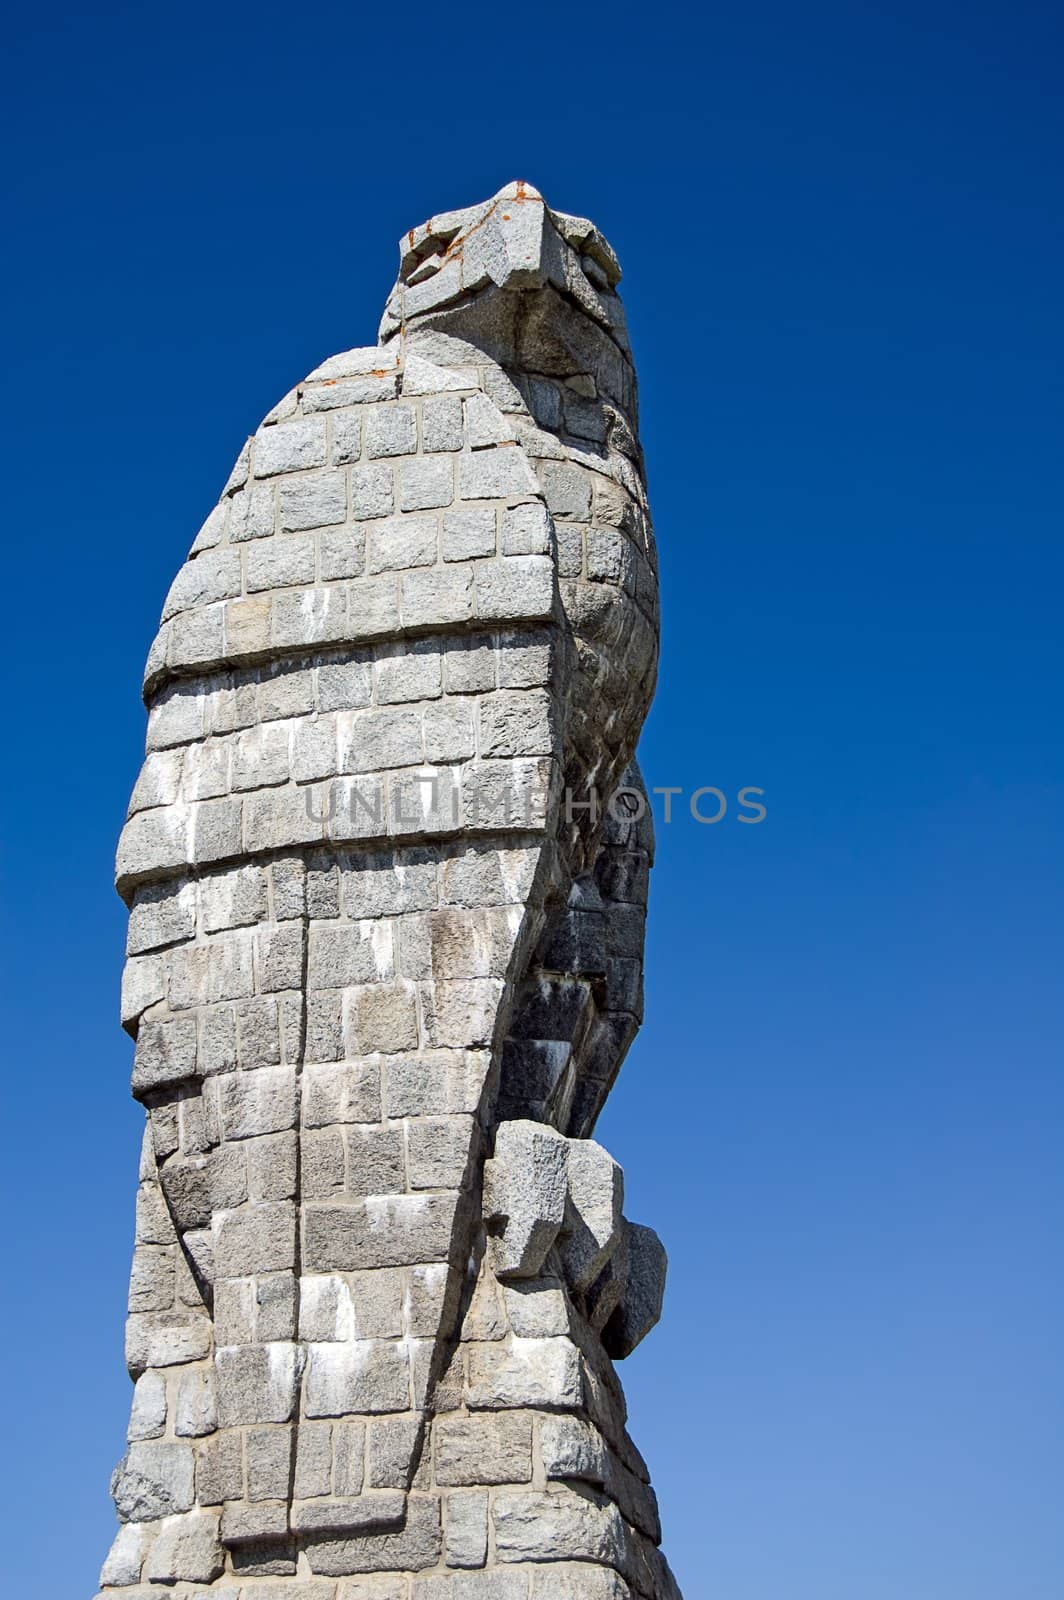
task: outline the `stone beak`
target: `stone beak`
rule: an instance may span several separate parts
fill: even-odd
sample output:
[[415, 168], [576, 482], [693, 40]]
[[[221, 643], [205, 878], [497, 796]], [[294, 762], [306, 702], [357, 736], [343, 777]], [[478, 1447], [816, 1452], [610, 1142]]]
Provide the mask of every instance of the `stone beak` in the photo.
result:
[[562, 288], [567, 282], [566, 246], [540, 193], [523, 181], [514, 181], [482, 205], [436, 216], [400, 240], [401, 269], [398, 287], [403, 308], [392, 307], [403, 320], [420, 317], [488, 287], [517, 292], [540, 289], [550, 282]]
[[538, 192], [523, 183], [513, 183], [502, 190], [489, 204], [481, 226], [470, 231], [464, 249], [469, 288], [476, 287], [481, 275], [501, 288], [522, 291], [543, 288], [549, 281], [564, 287], [565, 281], [564, 245], [555, 228], [549, 211]]

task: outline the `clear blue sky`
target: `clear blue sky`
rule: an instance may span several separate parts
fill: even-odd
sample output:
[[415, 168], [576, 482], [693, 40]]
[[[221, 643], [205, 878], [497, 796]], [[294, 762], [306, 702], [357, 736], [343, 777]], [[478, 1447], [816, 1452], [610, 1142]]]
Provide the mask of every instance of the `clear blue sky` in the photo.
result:
[[6, 1221], [5, 1588], [20, 1600], [89, 1596], [112, 1530], [107, 1475], [121, 1451], [128, 1401], [121, 1340], [140, 1114], [127, 1096], [130, 1048], [116, 1021], [125, 914], [110, 887], [113, 848], [143, 745], [138, 678], [166, 588], [245, 435], [288, 386], [331, 351], [372, 341], [404, 228], [526, 177], [558, 208], [590, 214], [617, 247], [642, 382], [643, 430], [663, 565], [664, 674], [641, 752], [650, 783], [765, 788], [765, 823], [661, 826], [649, 946], [648, 1019], [600, 1128], [628, 1175], [628, 1214], [657, 1226], [673, 1258], [665, 1321], [623, 1369], [634, 1423], [661, 1497], [668, 1553], [691, 1600], [1061, 1600], [1062, 1552], [1061, 1017], [1061, 217], [1060, 18], [1049, 3], [574, 6], [268, 4], [69, 7], [61, 3], [8, 21], [5, 432], [7, 751], [3, 960], [9, 1093]]

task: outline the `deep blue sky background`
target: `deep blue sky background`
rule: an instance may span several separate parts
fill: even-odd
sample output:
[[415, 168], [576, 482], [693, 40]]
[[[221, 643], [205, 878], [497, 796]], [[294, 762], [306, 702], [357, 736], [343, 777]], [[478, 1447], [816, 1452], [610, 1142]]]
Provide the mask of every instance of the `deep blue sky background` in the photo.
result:
[[127, 1096], [130, 1049], [116, 1022], [125, 915], [110, 886], [113, 847], [143, 746], [139, 675], [165, 590], [244, 437], [289, 385], [331, 351], [372, 341], [403, 228], [525, 176], [558, 207], [592, 215], [618, 249], [642, 383], [643, 426], [662, 561], [665, 629], [661, 686], [641, 750], [649, 783], [766, 789], [764, 824], [660, 827], [649, 946], [648, 1018], [600, 1129], [627, 1172], [629, 1214], [657, 1226], [673, 1258], [665, 1320], [623, 1370], [634, 1423], [661, 1497], [667, 1550], [691, 1600], [1061, 1600], [1062, 1544], [1061, 867], [1061, 35], [1049, 3], [654, 7], [251, 5], [101, 7], [22, 9], [8, 22], [5, 442], [6, 821], [2, 971], [8, 999], [5, 1319], [5, 1590], [21, 1600], [89, 1596], [112, 1530], [107, 1475], [121, 1451], [129, 1396], [120, 1348], [140, 1115]]

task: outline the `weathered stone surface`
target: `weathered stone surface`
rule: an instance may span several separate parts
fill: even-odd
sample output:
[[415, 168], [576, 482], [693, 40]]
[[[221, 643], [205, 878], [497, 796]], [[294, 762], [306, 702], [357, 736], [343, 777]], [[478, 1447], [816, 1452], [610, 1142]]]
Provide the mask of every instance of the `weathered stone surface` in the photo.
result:
[[[289, 1580], [280, 1592], [275, 1583], [265, 1582], [243, 1583], [240, 1592], [240, 1600], [270, 1600], [281, 1592], [286, 1600], [335, 1600], [336, 1585], [328, 1580]], [[211, 1600], [216, 1600], [212, 1590]]]
[[127, 1433], [128, 1441], [156, 1438], [164, 1432], [167, 1414], [167, 1394], [165, 1378], [162, 1373], [155, 1371], [145, 1372], [137, 1379]]
[[284, 1422], [290, 1418], [295, 1401], [299, 1367], [299, 1356], [295, 1346], [279, 1341], [260, 1345], [227, 1346], [219, 1348], [216, 1357], [219, 1421], [224, 1428], [264, 1422]]
[[288, 1531], [288, 1507], [283, 1499], [250, 1503], [227, 1503], [223, 1506], [221, 1522], [221, 1536], [223, 1542], [228, 1548], [268, 1545], [285, 1538]]
[[422, 1430], [422, 1417], [415, 1412], [408, 1415], [384, 1418], [374, 1421], [370, 1430], [368, 1462], [369, 1483], [372, 1488], [388, 1488], [409, 1489], [416, 1463], [415, 1452]]
[[439, 1559], [442, 1543], [439, 1501], [434, 1498], [411, 1495], [406, 1502], [406, 1518], [404, 1526], [398, 1531], [347, 1539], [314, 1541], [307, 1545], [307, 1558], [312, 1571], [321, 1574], [342, 1575], [362, 1572], [419, 1571], [435, 1565]]
[[217, 1424], [217, 1414], [214, 1371], [208, 1368], [202, 1368], [183, 1373], [178, 1381], [174, 1423], [174, 1432], [179, 1437], [198, 1437], [212, 1432]]
[[244, 1492], [243, 1441], [239, 1432], [227, 1431], [208, 1439], [200, 1448], [196, 1462], [196, 1497], [199, 1504], [207, 1506], [221, 1505], [225, 1501], [239, 1500]]
[[622, 1520], [615, 1506], [597, 1497], [560, 1486], [548, 1492], [498, 1490], [493, 1498], [492, 1509], [497, 1554], [502, 1561], [586, 1559], [614, 1565], [624, 1561], [625, 1536]]
[[469, 1380], [467, 1394], [469, 1406], [479, 1409], [502, 1409], [532, 1407], [555, 1404], [576, 1407], [582, 1403], [583, 1393], [579, 1354], [575, 1345], [566, 1337], [513, 1340], [502, 1343], [472, 1346], [469, 1353]]
[[567, 1141], [552, 1129], [536, 1123], [516, 1121], [503, 1123], [497, 1131], [494, 1158], [484, 1164], [484, 1214], [490, 1230], [495, 1223], [500, 1229], [493, 1237], [493, 1252], [496, 1274], [501, 1278], [530, 1278], [538, 1275], [565, 1219], [568, 1149]]
[[166, 1519], [151, 1546], [145, 1566], [145, 1575], [152, 1580], [169, 1582], [181, 1580], [209, 1583], [223, 1571], [224, 1561], [220, 1538], [218, 1513], [204, 1510], [194, 1510], [184, 1515]]
[[439, 1484], [451, 1486], [526, 1482], [532, 1477], [532, 1420], [530, 1415], [503, 1414], [440, 1418], [435, 1429], [436, 1457], [436, 1477]]
[[448, 1495], [445, 1502], [445, 1534], [444, 1555], [448, 1566], [455, 1568], [479, 1568], [484, 1566], [487, 1557], [488, 1541], [488, 1512], [489, 1498], [486, 1490], [458, 1490]]
[[622, 1224], [623, 1178], [620, 1168], [601, 1146], [590, 1140], [575, 1140], [569, 1145], [567, 1166], [569, 1202], [566, 1221], [566, 1234], [561, 1247], [561, 1257], [566, 1278], [578, 1292], [590, 1286], [617, 1245]]
[[187, 1510], [193, 1505], [194, 1458], [192, 1450], [187, 1444], [159, 1442], [134, 1442], [115, 1471], [111, 1489], [119, 1516], [125, 1521], [147, 1521]]
[[351, 1499], [309, 1500], [293, 1507], [292, 1524], [294, 1531], [306, 1533], [338, 1532], [359, 1534], [374, 1529], [391, 1527], [400, 1523], [405, 1513], [406, 1498], [398, 1492], [368, 1493]]
[[406, 1410], [410, 1397], [410, 1374], [408, 1358], [396, 1340], [350, 1340], [310, 1346], [306, 1385], [306, 1412], [309, 1417], [342, 1417], [346, 1415]]
[[527, 184], [510, 184], [486, 204], [436, 216], [406, 235], [377, 343], [333, 355], [285, 393], [247, 444], [170, 589], [145, 673], [148, 748], [118, 849], [117, 880], [131, 910], [120, 1016], [136, 1043], [132, 1087], [147, 1109], [125, 1348], [136, 1386], [127, 1450], [112, 1485], [122, 1527], [102, 1576], [105, 1594], [203, 1600], [675, 1600], [644, 1467], [624, 1431], [624, 1405], [609, 1358], [627, 1355], [660, 1314], [665, 1255], [652, 1234], [623, 1220], [621, 1171], [590, 1134], [640, 1020], [650, 825], [605, 805], [616, 785], [642, 791], [633, 751], [654, 687], [658, 614], [656, 560], [636, 429], [636, 389], [611, 249], [588, 221], [551, 211]]
[[414, 1579], [413, 1600], [527, 1600], [529, 1579], [527, 1571], [523, 1569], [497, 1567], [485, 1572], [457, 1572], [452, 1575], [429, 1575]]
[[586, 1564], [574, 1565], [566, 1562], [534, 1567], [531, 1576], [530, 1600], [569, 1600], [578, 1595], [580, 1600], [631, 1600], [632, 1591], [618, 1573], [608, 1568]]
[[141, 1522], [124, 1523], [117, 1532], [100, 1574], [100, 1586], [123, 1586], [135, 1584], [140, 1580], [145, 1555], [153, 1529]]
[[407, 1578], [382, 1575], [368, 1575], [341, 1583], [338, 1592], [339, 1600], [408, 1600]]

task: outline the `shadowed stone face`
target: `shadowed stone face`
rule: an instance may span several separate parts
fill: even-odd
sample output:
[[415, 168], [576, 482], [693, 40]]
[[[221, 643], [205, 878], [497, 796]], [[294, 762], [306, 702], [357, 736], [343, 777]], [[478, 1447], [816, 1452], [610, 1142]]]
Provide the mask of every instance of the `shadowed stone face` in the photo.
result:
[[[440, 1600], [567, 1595], [673, 1597], [646, 1468], [627, 1435], [613, 1360], [628, 1354], [660, 1314], [665, 1257], [653, 1233], [624, 1220], [621, 1171], [589, 1134], [640, 1020], [647, 875], [653, 850], [633, 749], [653, 690], [657, 644], [656, 560], [636, 428], [636, 389], [611, 250], [590, 223], [552, 211], [522, 182], [480, 206], [437, 216], [405, 237], [378, 344], [332, 356], [280, 401], [247, 444], [170, 591], [146, 670], [147, 751], [118, 851], [118, 887], [131, 908], [122, 1020], [136, 1041], [132, 1088], [146, 1109], [126, 1352], [136, 1384], [127, 1451], [112, 1483], [121, 1528], [100, 1580], [105, 1593], [212, 1593], [229, 1600]], [[605, 803], [623, 779], [629, 808]]]

